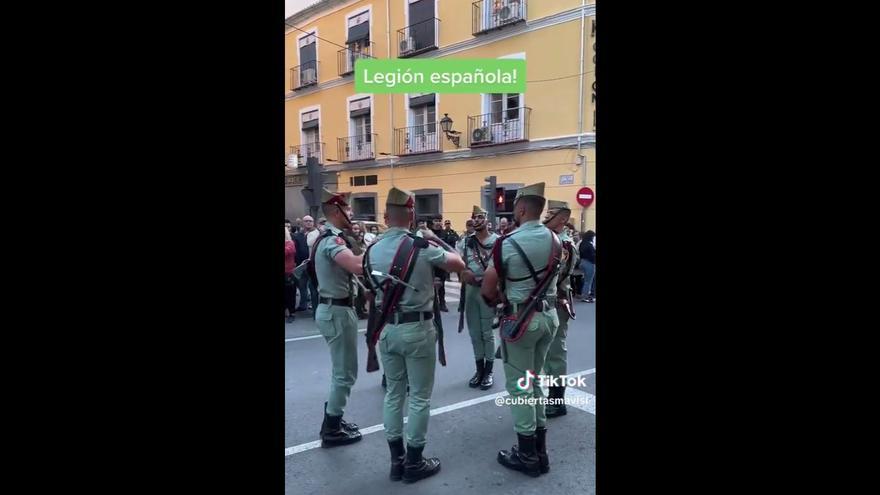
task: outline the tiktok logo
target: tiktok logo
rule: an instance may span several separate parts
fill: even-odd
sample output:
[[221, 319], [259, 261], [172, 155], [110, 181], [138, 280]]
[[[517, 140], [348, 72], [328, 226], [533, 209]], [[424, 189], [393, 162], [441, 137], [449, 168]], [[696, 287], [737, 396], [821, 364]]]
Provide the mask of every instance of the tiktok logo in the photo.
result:
[[523, 378], [518, 379], [516, 383], [518, 388], [521, 390], [528, 390], [531, 386], [531, 381], [537, 377], [531, 370], [526, 370], [525, 375]]

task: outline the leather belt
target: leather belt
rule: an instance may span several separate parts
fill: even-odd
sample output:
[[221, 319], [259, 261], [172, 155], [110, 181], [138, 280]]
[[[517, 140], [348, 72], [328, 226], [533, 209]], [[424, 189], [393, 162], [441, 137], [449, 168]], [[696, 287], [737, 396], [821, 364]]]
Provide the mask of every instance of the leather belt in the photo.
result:
[[423, 321], [430, 321], [433, 317], [433, 312], [407, 312], [405, 313], [395, 313], [392, 315], [388, 324], [400, 324]]
[[328, 298], [320, 297], [318, 301], [322, 304], [353, 307], [354, 306], [352, 298], [348, 297], [349, 298]]

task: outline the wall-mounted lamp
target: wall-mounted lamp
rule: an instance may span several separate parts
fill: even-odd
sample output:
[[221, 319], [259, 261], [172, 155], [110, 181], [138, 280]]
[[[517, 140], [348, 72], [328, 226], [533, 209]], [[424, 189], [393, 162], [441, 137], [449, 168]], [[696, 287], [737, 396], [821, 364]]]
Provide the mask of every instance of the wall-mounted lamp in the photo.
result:
[[448, 117], [448, 113], [445, 113], [443, 119], [441, 119], [440, 124], [441, 128], [448, 139], [451, 140], [456, 147], [459, 147], [460, 136], [461, 132], [452, 130], [453, 120]]

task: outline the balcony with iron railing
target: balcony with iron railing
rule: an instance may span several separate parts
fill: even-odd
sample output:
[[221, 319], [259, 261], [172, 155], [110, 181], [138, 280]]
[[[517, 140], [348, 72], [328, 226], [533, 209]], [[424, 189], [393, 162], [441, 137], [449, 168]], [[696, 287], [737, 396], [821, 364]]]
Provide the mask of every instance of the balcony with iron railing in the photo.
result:
[[529, 140], [529, 124], [531, 108], [527, 107], [518, 107], [496, 112], [468, 117], [468, 135], [470, 148], [503, 144]]
[[438, 48], [437, 39], [437, 35], [439, 27], [439, 19], [433, 18], [406, 27], [398, 30], [397, 33], [398, 58], [405, 58], [414, 56]]
[[344, 76], [354, 73], [356, 60], [374, 58], [375, 44], [372, 42], [360, 49], [355, 49], [350, 47], [342, 49], [337, 52], [337, 63], [339, 76]]
[[475, 35], [484, 33], [510, 25], [526, 21], [526, 0], [480, 0], [472, 3], [472, 33]]
[[295, 91], [301, 89], [317, 84], [318, 80], [318, 61], [310, 61], [290, 69], [291, 91]]
[[[299, 145], [290, 146], [290, 153], [288, 157], [288, 165], [292, 167], [294, 162], [298, 168], [299, 167], [306, 166], [308, 158], [313, 157], [317, 158], [319, 166], [324, 163], [323, 151], [325, 143], [315, 142], [313, 143], [306, 143]], [[294, 156], [296, 157], [295, 162], [294, 161]]]
[[394, 129], [394, 143], [395, 155], [399, 156], [438, 152], [442, 151], [443, 135], [438, 122], [432, 122], [420, 125]]
[[377, 138], [377, 134], [365, 134], [338, 138], [338, 153], [339, 161], [344, 162], [349, 162], [376, 159], [375, 146]]

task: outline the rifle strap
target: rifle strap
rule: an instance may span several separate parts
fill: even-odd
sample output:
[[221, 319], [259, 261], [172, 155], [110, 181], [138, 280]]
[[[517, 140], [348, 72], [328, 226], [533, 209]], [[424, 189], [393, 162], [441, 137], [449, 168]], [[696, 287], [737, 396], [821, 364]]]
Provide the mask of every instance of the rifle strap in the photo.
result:
[[465, 260], [467, 260], [467, 248], [469, 243], [475, 253], [477, 258], [484, 271], [488, 268], [487, 260], [489, 257], [488, 255], [484, 256], [482, 253], [489, 248], [485, 246], [477, 239], [476, 234], [468, 237], [469, 242], [465, 241]]
[[[388, 273], [408, 284], [415, 265], [414, 261], [417, 257], [420, 250], [428, 244], [422, 239], [409, 234], [404, 236], [399, 245]], [[383, 294], [382, 304], [379, 310], [381, 319], [374, 333], [373, 343], [378, 342], [382, 330], [387, 322], [390, 315], [396, 308], [400, 299], [407, 288], [404, 284], [397, 284], [389, 278], [379, 287]]]
[[315, 257], [319, 244], [325, 239], [334, 235], [328, 228], [322, 233], [312, 246], [309, 260], [307, 270], [314, 283], [317, 288], [318, 284], [318, 280], [316, 270], [316, 261]]
[[[547, 289], [548, 284], [545, 283], [557, 273], [559, 267], [558, 263], [554, 264], [554, 259], [558, 260], [560, 256], [562, 246], [556, 235], [551, 230], [551, 246], [550, 255], [546, 266], [540, 270], [536, 271], [528, 258], [518, 243], [512, 237], [506, 236], [500, 239], [493, 253], [495, 267], [499, 274], [499, 280], [501, 284], [502, 291], [504, 291], [505, 279], [512, 281], [522, 281], [532, 277], [535, 281], [536, 285], [530, 297], [542, 298]], [[530, 277], [515, 279], [507, 278], [504, 273], [504, 269], [501, 260], [501, 243], [505, 240], [509, 240], [512, 245], [523, 259], [530, 273]], [[545, 279], [539, 279], [537, 273], [548, 272]], [[541, 288], [543, 284], [543, 291]]]

